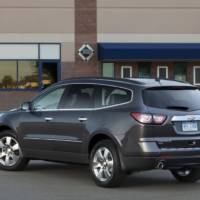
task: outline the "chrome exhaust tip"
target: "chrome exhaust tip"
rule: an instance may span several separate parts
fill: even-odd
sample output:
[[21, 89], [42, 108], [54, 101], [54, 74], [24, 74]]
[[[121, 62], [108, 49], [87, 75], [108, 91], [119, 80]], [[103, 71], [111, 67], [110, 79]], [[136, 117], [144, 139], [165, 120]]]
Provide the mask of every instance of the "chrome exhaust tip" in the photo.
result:
[[159, 161], [156, 167], [156, 169], [164, 169], [165, 167], [165, 161]]

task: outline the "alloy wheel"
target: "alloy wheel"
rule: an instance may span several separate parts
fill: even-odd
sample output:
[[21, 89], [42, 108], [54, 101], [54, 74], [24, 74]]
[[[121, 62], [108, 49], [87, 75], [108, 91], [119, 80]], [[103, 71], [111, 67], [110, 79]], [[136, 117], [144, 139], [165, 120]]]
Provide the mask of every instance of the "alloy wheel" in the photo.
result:
[[19, 143], [13, 137], [9, 136], [6, 136], [0, 139], [0, 164], [6, 167], [10, 167], [14, 166], [18, 162], [21, 157], [21, 151]]
[[94, 155], [92, 163], [92, 169], [95, 176], [99, 181], [104, 182], [108, 181], [112, 176], [113, 175], [114, 163], [113, 156], [111, 152], [108, 148], [104, 147], [101, 147], [97, 149]]

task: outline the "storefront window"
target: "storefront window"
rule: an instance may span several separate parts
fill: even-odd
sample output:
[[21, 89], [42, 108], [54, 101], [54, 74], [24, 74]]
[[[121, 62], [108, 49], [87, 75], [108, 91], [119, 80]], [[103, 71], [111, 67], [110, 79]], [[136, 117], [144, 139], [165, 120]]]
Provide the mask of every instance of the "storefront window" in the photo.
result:
[[174, 79], [178, 81], [186, 81], [187, 79], [187, 63], [175, 63], [174, 68]]
[[102, 76], [105, 77], [114, 77], [115, 76], [114, 71], [114, 63], [103, 63]]
[[0, 88], [5, 89], [11, 89], [9, 88], [13, 89], [17, 88], [17, 62], [15, 61], [0, 61]]
[[149, 62], [143, 62], [139, 63], [139, 78], [151, 78], [151, 63]]
[[43, 61], [41, 62], [32, 60], [28, 61], [18, 60], [20, 61], [0, 61], [0, 89], [40, 89], [45, 88], [50, 85], [58, 81], [59, 77], [58, 68], [59, 64], [57, 61], [53, 62], [47, 62]]
[[18, 88], [23, 89], [33, 88], [37, 88], [39, 87], [38, 78], [38, 65], [37, 61], [19, 61], [18, 64]]

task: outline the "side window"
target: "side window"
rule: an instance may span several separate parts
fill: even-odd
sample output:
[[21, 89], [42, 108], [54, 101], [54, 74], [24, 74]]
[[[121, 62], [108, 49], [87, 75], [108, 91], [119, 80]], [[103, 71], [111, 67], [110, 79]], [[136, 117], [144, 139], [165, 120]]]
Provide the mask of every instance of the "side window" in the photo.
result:
[[94, 108], [94, 86], [92, 85], [83, 84], [81, 85], [75, 84], [77, 85], [72, 85], [68, 90], [62, 97], [59, 107], [61, 109], [81, 109]]
[[35, 110], [43, 110], [54, 109], [58, 109], [59, 104], [62, 97], [64, 93], [65, 89], [66, 88], [60, 88], [56, 89], [52, 91], [51, 91], [40, 98], [33, 103], [33, 106]]
[[99, 86], [98, 88], [98, 92], [96, 94], [95, 102], [95, 106], [98, 108], [105, 107], [109, 106], [116, 105], [128, 102], [131, 100], [131, 95], [132, 97], [131, 91], [119, 88], [114, 87], [104, 86], [103, 87]]

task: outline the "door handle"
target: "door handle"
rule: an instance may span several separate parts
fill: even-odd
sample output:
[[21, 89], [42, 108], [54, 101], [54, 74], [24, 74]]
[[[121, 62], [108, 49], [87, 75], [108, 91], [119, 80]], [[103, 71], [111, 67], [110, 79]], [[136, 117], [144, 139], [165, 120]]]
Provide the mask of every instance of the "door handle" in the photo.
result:
[[45, 120], [45, 121], [49, 122], [53, 120], [54, 119], [50, 117], [46, 117]]
[[77, 119], [81, 122], [84, 122], [88, 120], [88, 119], [84, 117], [81, 117]]

